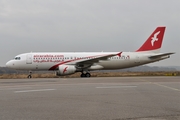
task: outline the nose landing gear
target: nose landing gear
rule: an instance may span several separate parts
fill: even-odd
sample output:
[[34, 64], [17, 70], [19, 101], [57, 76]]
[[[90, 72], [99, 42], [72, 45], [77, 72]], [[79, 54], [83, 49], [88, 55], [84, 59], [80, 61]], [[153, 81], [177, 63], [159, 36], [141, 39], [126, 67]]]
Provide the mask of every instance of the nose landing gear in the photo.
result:
[[32, 79], [32, 74], [31, 76], [32, 72], [30, 71], [28, 76], [26, 77], [30, 79], [31, 77]]

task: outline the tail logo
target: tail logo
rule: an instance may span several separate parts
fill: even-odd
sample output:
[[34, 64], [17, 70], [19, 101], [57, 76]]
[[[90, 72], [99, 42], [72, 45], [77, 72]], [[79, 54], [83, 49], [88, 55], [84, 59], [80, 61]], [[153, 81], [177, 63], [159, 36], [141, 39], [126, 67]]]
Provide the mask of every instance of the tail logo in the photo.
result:
[[152, 46], [154, 46], [154, 42], [157, 41], [158, 41], [157, 35], [158, 36], [160, 32], [159, 30], [158, 32], [156, 32], [152, 38], [151, 42]]

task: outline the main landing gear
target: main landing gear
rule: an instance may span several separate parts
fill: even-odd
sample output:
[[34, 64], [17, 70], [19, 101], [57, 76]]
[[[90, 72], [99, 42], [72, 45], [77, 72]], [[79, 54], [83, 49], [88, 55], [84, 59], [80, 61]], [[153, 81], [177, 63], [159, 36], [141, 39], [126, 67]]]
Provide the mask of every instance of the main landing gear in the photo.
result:
[[30, 79], [31, 77], [32, 79], [32, 74], [31, 76], [32, 72], [30, 71], [28, 76], [26, 77]]
[[82, 71], [81, 77], [91, 77], [91, 74], [87, 72], [88, 73], [83, 73]]

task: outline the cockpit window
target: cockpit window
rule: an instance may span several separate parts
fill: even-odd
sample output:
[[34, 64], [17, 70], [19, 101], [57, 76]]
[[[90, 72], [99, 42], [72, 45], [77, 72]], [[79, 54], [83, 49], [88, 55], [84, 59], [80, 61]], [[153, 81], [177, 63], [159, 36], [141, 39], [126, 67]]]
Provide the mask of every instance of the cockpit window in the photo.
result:
[[18, 57], [15, 57], [15, 60], [20, 60], [22, 58]]

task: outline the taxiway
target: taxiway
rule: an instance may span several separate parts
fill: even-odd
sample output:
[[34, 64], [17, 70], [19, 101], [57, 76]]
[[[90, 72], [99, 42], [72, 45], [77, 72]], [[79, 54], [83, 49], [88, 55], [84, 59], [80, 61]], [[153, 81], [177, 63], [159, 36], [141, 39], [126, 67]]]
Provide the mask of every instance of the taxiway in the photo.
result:
[[76, 78], [36, 79], [0, 79], [0, 120], [180, 120], [180, 77], [103, 77], [101, 78]]

